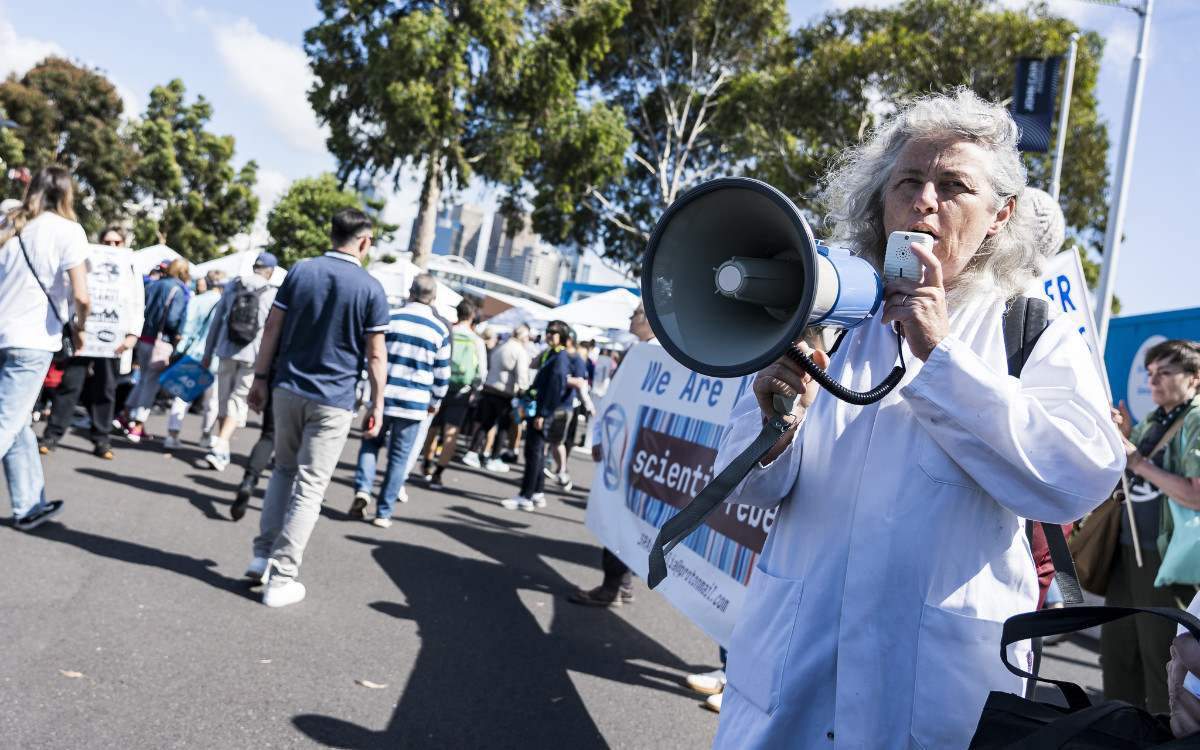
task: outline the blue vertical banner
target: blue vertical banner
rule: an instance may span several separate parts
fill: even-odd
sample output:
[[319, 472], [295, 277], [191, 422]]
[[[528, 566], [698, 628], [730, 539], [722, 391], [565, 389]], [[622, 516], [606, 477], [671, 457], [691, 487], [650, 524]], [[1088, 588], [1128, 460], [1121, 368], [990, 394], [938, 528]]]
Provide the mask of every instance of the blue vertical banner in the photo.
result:
[[1015, 88], [1012, 104], [1012, 115], [1020, 131], [1018, 147], [1023, 152], [1046, 152], [1050, 150], [1051, 130], [1055, 106], [1059, 70], [1061, 58], [1040, 59], [1030, 58], [1020, 58], [1017, 64]]

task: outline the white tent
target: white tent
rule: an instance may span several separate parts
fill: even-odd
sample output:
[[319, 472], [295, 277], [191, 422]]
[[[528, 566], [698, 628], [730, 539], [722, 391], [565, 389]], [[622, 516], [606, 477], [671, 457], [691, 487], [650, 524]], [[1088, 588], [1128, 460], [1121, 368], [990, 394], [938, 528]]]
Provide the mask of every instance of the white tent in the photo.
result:
[[486, 321], [484, 325], [501, 332], [510, 332], [520, 324], [524, 324], [533, 329], [542, 329], [549, 321], [554, 319], [554, 309], [526, 299], [489, 291], [488, 295], [509, 303], [511, 307], [493, 316]]
[[[170, 262], [183, 256], [165, 245], [158, 244], [133, 251], [133, 265], [135, 272], [143, 276], [147, 275], [149, 271], [163, 262]], [[189, 263], [189, 274], [195, 278], [197, 266]]]
[[[239, 252], [228, 254], [194, 266], [195, 272], [192, 276], [203, 276], [213, 270], [219, 270], [224, 272], [229, 280], [252, 273], [254, 262], [260, 252], [256, 250], [248, 250]], [[277, 286], [281, 285], [287, 273], [282, 267], [276, 267], [269, 281], [272, 285]]]
[[640, 297], [623, 288], [617, 288], [574, 302], [554, 308], [551, 312], [551, 319], [561, 320], [573, 326], [590, 326], [595, 328], [624, 330], [628, 328], [630, 318], [640, 302]]
[[[368, 269], [372, 276], [380, 281], [390, 301], [396, 304], [408, 298], [412, 280], [424, 271], [409, 261], [396, 261], [391, 263], [372, 263]], [[439, 315], [452, 323], [457, 319], [456, 307], [463, 297], [440, 281], [436, 281], [436, 296], [433, 306]]]

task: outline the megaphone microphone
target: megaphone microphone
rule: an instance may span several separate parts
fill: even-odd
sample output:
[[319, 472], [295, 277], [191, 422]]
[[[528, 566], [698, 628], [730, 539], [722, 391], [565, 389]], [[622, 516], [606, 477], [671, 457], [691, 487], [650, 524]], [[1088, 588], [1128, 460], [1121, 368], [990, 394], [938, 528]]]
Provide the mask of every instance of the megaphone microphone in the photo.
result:
[[[688, 369], [713, 377], [738, 377], [756, 372], [787, 355], [833, 395], [852, 404], [866, 405], [880, 400], [898, 384], [905, 374], [900, 335], [896, 336], [900, 362], [879, 386], [865, 392], [852, 391], [834, 380], [794, 343], [802, 337], [829, 345], [828, 333], [855, 327], [872, 317], [881, 308], [883, 281], [871, 264], [843, 249], [820, 245], [797, 207], [777, 189], [756, 179], [719, 178], [690, 189], [665, 211], [651, 235], [643, 260], [642, 299], [649, 324], [669, 355]], [[756, 440], [682, 510], [664, 523], [650, 554], [649, 585], [654, 589], [666, 576], [665, 554], [701, 525], [791, 426], [783, 417], [792, 411], [794, 400], [775, 396], [775, 411]]]

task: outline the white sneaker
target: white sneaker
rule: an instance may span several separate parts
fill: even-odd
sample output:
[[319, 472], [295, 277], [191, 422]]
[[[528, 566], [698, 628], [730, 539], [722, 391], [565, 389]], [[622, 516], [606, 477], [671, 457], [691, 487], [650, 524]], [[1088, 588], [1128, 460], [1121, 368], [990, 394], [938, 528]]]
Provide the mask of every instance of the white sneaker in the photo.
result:
[[255, 556], [245, 571], [244, 576], [257, 582], [261, 583], [267, 577], [267, 573], [270, 562], [269, 558]]
[[278, 576], [271, 576], [267, 583], [262, 601], [264, 605], [274, 608], [283, 607], [300, 602], [305, 598], [306, 590], [304, 585], [292, 578], [285, 578]]
[[544, 508], [547, 504], [545, 493], [540, 492], [534, 494], [530, 500], [536, 508]]
[[722, 692], [726, 683], [726, 676], [724, 670], [720, 669], [706, 673], [690, 675], [686, 679], [686, 683], [688, 687], [698, 692], [706, 694], [718, 694]]
[[393, 524], [392, 519], [388, 518], [377, 517], [373, 519], [372, 524], [377, 527], [381, 528], [386, 529], [390, 528]]
[[471, 451], [464, 455], [461, 463], [474, 468], [481, 468], [481, 461], [478, 453]]
[[401, 487], [398, 494], [398, 498], [399, 502], [404, 503], [409, 502], [409, 497], [407, 492], [405, 488]]
[[494, 458], [487, 461], [485, 467], [489, 471], [499, 473], [505, 473], [510, 471], [509, 466], [503, 461], [500, 459]]
[[707, 698], [705, 703], [706, 707], [718, 713], [720, 712], [723, 697], [723, 693], [716, 693], [718, 694], [711, 695]]
[[217, 453], [215, 447], [212, 452], [208, 453], [205, 457], [206, 462], [216, 471], [221, 472], [228, 466], [230, 459], [228, 452]]
[[568, 472], [565, 469], [557, 474], [557, 480], [559, 484], [564, 491], [569, 491], [573, 488], [573, 483]]
[[501, 506], [510, 510], [519, 509], [527, 511], [534, 511], [534, 502], [530, 499], [518, 495], [500, 502]]
[[213, 447], [214, 443], [214, 438], [210, 435], [202, 435], [198, 443], [199, 447], [206, 449]]
[[365, 492], [356, 492], [351, 506], [348, 513], [349, 517], [353, 519], [364, 519], [366, 510], [370, 504], [370, 495]]
[[557, 475], [555, 471], [548, 465], [543, 467], [543, 473], [546, 478], [552, 480], [556, 479]]
[[163, 447], [166, 450], [182, 449], [182, 441], [177, 437], [168, 435], [168, 436], [164, 438]]

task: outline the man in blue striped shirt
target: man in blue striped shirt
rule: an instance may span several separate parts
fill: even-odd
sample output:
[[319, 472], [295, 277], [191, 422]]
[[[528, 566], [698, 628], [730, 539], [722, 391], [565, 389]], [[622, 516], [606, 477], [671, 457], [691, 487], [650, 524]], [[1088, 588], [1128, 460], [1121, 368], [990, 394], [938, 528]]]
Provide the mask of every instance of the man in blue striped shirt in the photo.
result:
[[355, 480], [355, 496], [349, 514], [352, 518], [365, 518], [375, 476], [378, 450], [387, 442], [388, 463], [378, 498], [374, 525], [383, 528], [391, 527], [392, 509], [403, 491], [409, 454], [413, 450], [422, 421], [437, 412], [449, 385], [451, 344], [449, 329], [436, 315], [430, 306], [435, 297], [436, 285], [432, 275], [422, 274], [413, 279], [407, 304], [391, 311], [390, 325], [385, 335], [387, 351], [387, 377], [383, 392], [383, 421], [377, 437], [363, 439], [358, 456]]

